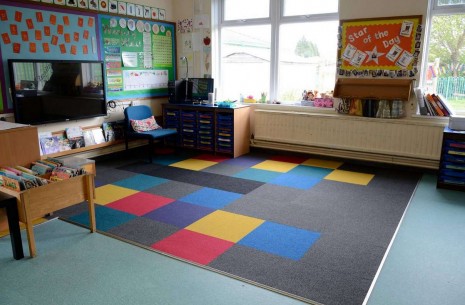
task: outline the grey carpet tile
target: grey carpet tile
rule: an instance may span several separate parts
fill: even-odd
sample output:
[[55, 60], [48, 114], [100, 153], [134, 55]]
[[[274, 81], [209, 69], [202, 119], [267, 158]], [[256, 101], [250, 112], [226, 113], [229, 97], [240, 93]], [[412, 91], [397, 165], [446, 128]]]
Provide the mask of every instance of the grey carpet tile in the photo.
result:
[[227, 176], [233, 176], [237, 173], [247, 168], [248, 167], [242, 166], [232, 165], [226, 164], [222, 162], [209, 167], [203, 170], [202, 171], [202, 172], [206, 172], [216, 174]]
[[178, 199], [183, 197], [196, 191], [202, 188], [202, 186], [181, 182], [175, 181], [168, 181], [168, 182], [161, 184], [146, 190], [144, 192], [153, 194], [174, 199]]
[[138, 217], [114, 228], [110, 229], [107, 233], [135, 242], [148, 247], [157, 242], [173, 234], [180, 229], [177, 227], [142, 217]]

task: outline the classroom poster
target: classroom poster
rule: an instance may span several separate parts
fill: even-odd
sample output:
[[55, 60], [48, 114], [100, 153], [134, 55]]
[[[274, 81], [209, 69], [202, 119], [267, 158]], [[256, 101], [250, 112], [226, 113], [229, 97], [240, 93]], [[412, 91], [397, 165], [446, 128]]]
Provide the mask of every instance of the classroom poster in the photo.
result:
[[133, 18], [100, 15], [99, 22], [102, 32], [102, 41], [103, 59], [105, 63], [105, 73], [107, 84], [107, 99], [135, 98], [139, 97], [162, 96], [168, 95], [168, 81], [176, 79], [175, 66], [175, 28], [174, 24], [156, 21], [140, 20]]
[[414, 77], [418, 71], [418, 61], [420, 52], [422, 31], [421, 16], [409, 16], [407, 17], [383, 18], [364, 20], [350, 20], [342, 21], [339, 30], [339, 45], [338, 72], [340, 76], [356, 77], [360, 76], [401, 78], [408, 77]]

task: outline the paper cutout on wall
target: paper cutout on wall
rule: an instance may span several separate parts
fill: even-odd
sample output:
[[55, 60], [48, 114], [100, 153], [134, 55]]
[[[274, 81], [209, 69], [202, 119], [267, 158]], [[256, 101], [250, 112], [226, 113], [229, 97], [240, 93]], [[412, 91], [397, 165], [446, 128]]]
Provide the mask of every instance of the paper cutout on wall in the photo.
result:
[[40, 23], [43, 22], [43, 16], [42, 12], [36, 12], [36, 21]]
[[4, 44], [10, 44], [11, 42], [10, 38], [8, 34], [9, 33], [2, 33], [2, 39]]

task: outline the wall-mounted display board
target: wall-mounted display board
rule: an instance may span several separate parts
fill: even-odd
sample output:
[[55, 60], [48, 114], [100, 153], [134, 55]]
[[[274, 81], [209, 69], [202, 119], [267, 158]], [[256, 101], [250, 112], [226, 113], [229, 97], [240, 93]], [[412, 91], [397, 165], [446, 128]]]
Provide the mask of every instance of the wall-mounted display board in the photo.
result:
[[3, 76], [1, 80], [3, 94], [2, 98], [4, 103], [0, 103], [0, 112], [12, 110], [12, 102], [9, 93], [9, 83], [7, 59], [55, 59], [78, 60], [98, 60], [100, 52], [98, 43], [100, 39], [96, 29], [97, 15], [83, 12], [73, 12], [56, 8], [41, 9], [36, 5], [20, 4], [0, 5], [0, 33], [1, 37], [0, 46], [0, 53]]
[[175, 66], [176, 58], [175, 35], [176, 31], [174, 23], [144, 20], [139, 20], [133, 18], [99, 15], [99, 24], [102, 32], [101, 47], [103, 52], [102, 58], [105, 62], [105, 70], [107, 86], [107, 99], [137, 98], [155, 96], [168, 96], [168, 81], [176, 78]]
[[340, 23], [338, 41], [338, 71], [339, 77], [365, 77], [414, 78], [418, 71], [418, 61], [420, 52], [422, 31], [421, 16], [406, 16], [402, 17], [367, 19], [353, 20], [342, 20]]
[[[0, 5], [0, 72], [0, 95], [0, 113], [12, 112], [12, 102], [9, 92], [8, 59], [83, 60], [105, 60], [105, 79], [107, 87], [107, 99], [136, 98], [168, 95], [168, 81], [175, 79], [176, 51], [175, 24], [163, 20], [166, 15], [166, 10], [119, 1], [73, 1], [78, 5], [74, 5], [69, 1], [2, 1]], [[113, 12], [112, 8], [123, 3], [127, 5], [124, 13], [119, 11]]]

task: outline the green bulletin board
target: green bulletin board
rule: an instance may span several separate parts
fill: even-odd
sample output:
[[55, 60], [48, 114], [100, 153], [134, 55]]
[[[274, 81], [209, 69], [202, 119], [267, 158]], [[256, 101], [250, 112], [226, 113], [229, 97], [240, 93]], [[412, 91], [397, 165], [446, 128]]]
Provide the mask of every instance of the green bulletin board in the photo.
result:
[[168, 95], [168, 81], [176, 79], [175, 66], [176, 61], [175, 32], [175, 23], [159, 22], [123, 17], [99, 15], [99, 22], [102, 37], [101, 42], [102, 58], [105, 63], [105, 76], [107, 91], [107, 99], [113, 99], [136, 98]]

